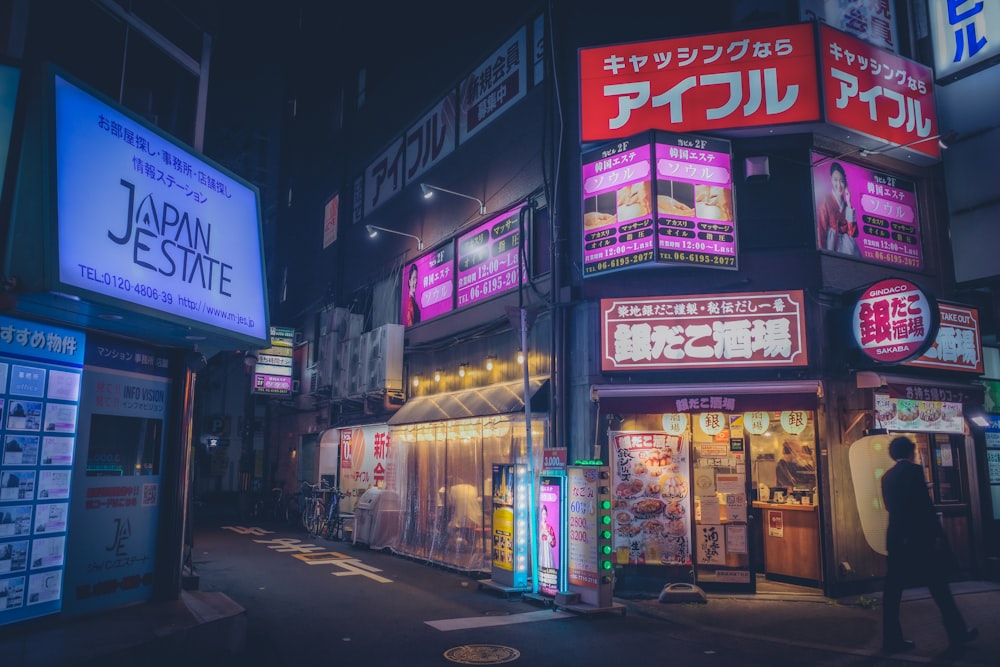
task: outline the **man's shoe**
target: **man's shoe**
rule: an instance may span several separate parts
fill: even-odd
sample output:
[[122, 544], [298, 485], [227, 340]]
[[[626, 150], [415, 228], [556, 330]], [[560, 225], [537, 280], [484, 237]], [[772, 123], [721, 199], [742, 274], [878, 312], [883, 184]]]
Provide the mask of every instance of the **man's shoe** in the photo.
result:
[[891, 654], [892, 653], [899, 653], [915, 649], [915, 643], [911, 640], [905, 639], [901, 639], [896, 641], [884, 643], [882, 649], [883, 653]]

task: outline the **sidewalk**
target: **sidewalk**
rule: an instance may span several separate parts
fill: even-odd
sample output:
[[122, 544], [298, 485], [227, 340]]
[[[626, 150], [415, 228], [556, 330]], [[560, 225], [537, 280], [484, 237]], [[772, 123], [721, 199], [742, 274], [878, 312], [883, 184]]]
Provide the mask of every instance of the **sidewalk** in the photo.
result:
[[[707, 603], [679, 602], [660, 603], [657, 598], [622, 600], [629, 612], [659, 618], [683, 626], [705, 631], [766, 640], [796, 646], [826, 650], [869, 658], [885, 658], [881, 651], [881, 592], [835, 600], [816, 595], [743, 595], [709, 594]], [[905, 636], [915, 641], [917, 645], [913, 651], [891, 655], [893, 660], [927, 664], [943, 664], [980, 667], [1000, 665], [1000, 633], [996, 624], [1000, 609], [1000, 583], [974, 581], [952, 583], [952, 590], [968, 625], [979, 627], [980, 635], [960, 659], [946, 660], [939, 655], [947, 648], [947, 640], [938, 611], [926, 588], [911, 589], [904, 592], [901, 616]]]

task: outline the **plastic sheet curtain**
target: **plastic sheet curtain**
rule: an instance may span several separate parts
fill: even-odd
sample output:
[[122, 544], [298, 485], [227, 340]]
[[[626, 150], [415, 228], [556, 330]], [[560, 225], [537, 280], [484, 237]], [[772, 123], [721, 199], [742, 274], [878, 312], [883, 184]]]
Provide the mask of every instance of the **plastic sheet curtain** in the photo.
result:
[[[398, 553], [468, 572], [489, 572], [491, 561], [492, 519], [492, 467], [494, 463], [512, 463], [526, 456], [525, 421], [523, 415], [514, 414], [406, 425], [393, 428], [390, 434], [396, 475], [387, 482], [387, 489], [396, 491], [401, 501], [397, 538], [389, 547]], [[545, 416], [532, 415], [533, 449], [536, 471], [541, 469], [542, 453], [549, 433]]]

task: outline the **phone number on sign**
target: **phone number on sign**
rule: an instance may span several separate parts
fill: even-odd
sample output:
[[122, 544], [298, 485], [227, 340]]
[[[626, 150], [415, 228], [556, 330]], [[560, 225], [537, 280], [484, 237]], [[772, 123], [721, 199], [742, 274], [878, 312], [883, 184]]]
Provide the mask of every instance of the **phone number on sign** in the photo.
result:
[[87, 280], [108, 286], [120, 291], [133, 292], [141, 296], [154, 301], [160, 301], [167, 304], [172, 304], [174, 300], [173, 293], [150, 286], [142, 283], [134, 282], [126, 278], [118, 276], [108, 272], [100, 272], [95, 268], [80, 264], [81, 277]]

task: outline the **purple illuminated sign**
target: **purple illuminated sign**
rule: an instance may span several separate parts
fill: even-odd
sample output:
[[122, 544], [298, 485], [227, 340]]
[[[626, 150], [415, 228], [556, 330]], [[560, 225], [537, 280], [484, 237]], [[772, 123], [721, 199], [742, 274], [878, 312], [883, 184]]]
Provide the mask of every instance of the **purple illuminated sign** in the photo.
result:
[[658, 134], [655, 148], [658, 249], [657, 260], [672, 264], [699, 265], [736, 269], [736, 226], [733, 196], [730, 146], [728, 142], [685, 135]]
[[733, 200], [730, 144], [726, 141], [693, 136], [656, 132], [625, 139], [585, 154], [583, 160], [583, 264], [585, 277], [651, 263], [694, 265], [731, 269], [737, 268], [736, 229]]
[[632, 137], [584, 156], [583, 173], [583, 257], [584, 275], [608, 272], [654, 261], [654, 236], [651, 209], [652, 196], [650, 179], [651, 167], [651, 146]]
[[817, 244], [819, 249], [889, 265], [912, 269], [923, 268], [915, 185], [912, 181], [833, 159], [822, 154], [812, 153], [812, 171], [817, 230]]
[[527, 280], [526, 269], [519, 260], [520, 242], [519, 215], [523, 204], [480, 225], [458, 238], [457, 257], [457, 307], [465, 307], [518, 287], [522, 282], [517, 269], [522, 266], [523, 278]]
[[450, 312], [454, 306], [454, 245], [449, 243], [432, 252], [420, 257], [405, 267], [403, 278], [400, 321], [403, 325], [410, 326]]

